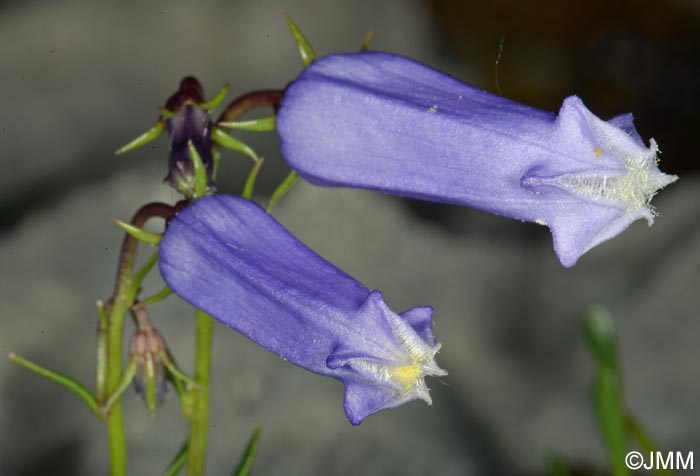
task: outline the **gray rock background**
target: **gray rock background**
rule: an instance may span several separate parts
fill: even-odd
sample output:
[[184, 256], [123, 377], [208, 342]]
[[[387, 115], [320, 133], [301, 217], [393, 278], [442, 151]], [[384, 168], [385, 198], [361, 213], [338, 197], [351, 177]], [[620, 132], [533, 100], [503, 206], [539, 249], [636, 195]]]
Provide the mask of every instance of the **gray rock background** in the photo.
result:
[[[276, 210], [276, 216], [312, 248], [372, 288], [381, 289], [394, 310], [430, 303], [436, 308], [435, 331], [443, 346], [438, 361], [451, 375], [431, 382], [433, 407], [416, 402], [371, 417], [359, 427], [350, 427], [342, 413], [342, 385], [292, 366], [222, 326], [216, 328], [209, 474], [230, 474], [253, 426], [264, 428], [256, 474], [277, 475], [507, 475], [542, 474], [546, 455], [559, 452], [572, 462], [603, 466], [605, 458], [589, 399], [592, 368], [581, 335], [582, 316], [593, 302], [611, 309], [618, 324], [627, 403], [664, 449], [700, 451], [698, 363], [700, 258], [700, 178], [689, 173], [654, 200], [661, 215], [652, 229], [638, 222], [619, 237], [589, 252], [574, 269], [564, 270], [556, 260], [546, 230], [460, 208], [415, 204], [363, 191], [321, 189], [300, 183]], [[111, 217], [128, 218], [139, 205], [152, 200], [174, 201], [178, 197], [159, 183], [166, 172], [167, 141], [115, 159], [112, 151], [153, 124], [158, 109], [185, 73], [199, 76], [209, 94], [228, 81], [234, 94], [261, 87], [281, 87], [298, 73], [301, 64], [278, 11], [287, 9], [321, 53], [357, 49], [367, 29], [375, 30], [374, 48], [409, 55], [474, 83], [489, 84], [493, 70], [475, 69], [448, 54], [430, 3], [395, 1], [378, 2], [30, 2], [0, 3], [1, 114], [0, 119], [1, 287], [0, 351], [13, 351], [71, 375], [91, 386], [94, 378], [95, 300], [110, 295], [120, 237]], [[103, 427], [74, 396], [6, 361], [0, 361], [0, 475], [105, 475], [106, 437]], [[188, 431], [173, 394], [153, 418], [131, 394], [126, 395], [131, 474], [160, 474]], [[187, 307], [172, 298], [152, 308], [153, 319], [184, 369], [191, 370], [192, 318]], [[273, 135], [243, 137], [268, 159], [261, 176], [259, 200], [286, 174]], [[239, 191], [249, 163], [230, 153], [223, 158], [221, 190]], [[148, 289], [159, 289], [157, 274]]]

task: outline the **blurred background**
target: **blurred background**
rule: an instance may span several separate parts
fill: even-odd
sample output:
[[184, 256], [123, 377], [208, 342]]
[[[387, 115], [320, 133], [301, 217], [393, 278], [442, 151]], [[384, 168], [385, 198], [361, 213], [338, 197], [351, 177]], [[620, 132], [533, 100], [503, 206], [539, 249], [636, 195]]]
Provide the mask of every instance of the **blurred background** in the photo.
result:
[[[1, 288], [0, 351], [12, 351], [75, 377], [93, 388], [96, 299], [110, 296], [121, 237], [111, 217], [126, 219], [143, 203], [154, 200], [174, 202], [178, 196], [160, 183], [166, 174], [167, 138], [117, 159], [112, 152], [153, 125], [164, 102], [184, 75], [197, 75], [210, 97], [225, 83], [231, 83], [231, 98], [255, 88], [281, 88], [298, 74], [302, 65], [280, 13], [287, 10], [321, 55], [358, 49], [367, 30], [375, 32], [371, 48], [407, 55], [490, 92], [555, 112], [565, 96], [576, 94], [601, 118], [633, 111], [640, 135], [660, 143], [660, 168], [681, 178], [653, 200], [660, 215], [651, 229], [638, 221], [619, 237], [592, 250], [571, 270], [558, 264], [546, 229], [462, 208], [407, 201], [363, 191], [320, 189], [301, 183], [281, 202], [274, 215], [320, 254], [384, 295], [397, 312], [424, 303], [435, 307], [435, 333], [444, 346], [437, 360], [450, 376], [431, 382], [433, 407], [416, 402], [372, 416], [359, 427], [351, 427], [342, 413], [342, 384], [295, 368], [222, 326], [216, 327], [209, 474], [230, 474], [253, 427], [263, 427], [256, 472], [262, 475], [545, 475], [547, 457], [558, 455], [579, 468], [605, 469], [605, 455], [590, 399], [593, 368], [582, 337], [582, 318], [591, 303], [610, 308], [618, 326], [627, 405], [665, 450], [700, 451], [700, 420], [696, 417], [700, 391], [700, 297], [700, 183], [696, 138], [700, 125], [700, 5], [696, 0], [588, 1], [310, 1], [22, 1], [0, 0], [0, 224]], [[106, 475], [105, 429], [72, 394], [0, 359], [0, 475]], [[160, 474], [184, 440], [187, 430], [173, 392], [153, 418], [130, 391], [125, 398], [132, 474]], [[152, 308], [152, 317], [183, 369], [192, 370], [193, 320], [188, 308], [173, 298]], [[257, 190], [263, 200], [288, 172], [278, 153], [275, 134], [239, 134], [266, 159]], [[239, 194], [250, 163], [246, 157], [224, 153], [219, 190]], [[156, 272], [148, 289], [160, 289]]]

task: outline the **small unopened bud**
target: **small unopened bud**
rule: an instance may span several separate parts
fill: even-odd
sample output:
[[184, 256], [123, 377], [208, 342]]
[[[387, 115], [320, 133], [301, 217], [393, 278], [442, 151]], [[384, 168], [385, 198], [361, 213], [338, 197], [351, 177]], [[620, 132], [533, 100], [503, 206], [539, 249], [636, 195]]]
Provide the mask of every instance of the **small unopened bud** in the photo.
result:
[[165, 343], [161, 335], [154, 328], [148, 327], [138, 330], [132, 337], [130, 347], [130, 361], [136, 363], [136, 374], [133, 381], [136, 393], [143, 398], [150, 412], [154, 412], [157, 407], [162, 403], [167, 389], [167, 383], [165, 373], [164, 364], [168, 357]]

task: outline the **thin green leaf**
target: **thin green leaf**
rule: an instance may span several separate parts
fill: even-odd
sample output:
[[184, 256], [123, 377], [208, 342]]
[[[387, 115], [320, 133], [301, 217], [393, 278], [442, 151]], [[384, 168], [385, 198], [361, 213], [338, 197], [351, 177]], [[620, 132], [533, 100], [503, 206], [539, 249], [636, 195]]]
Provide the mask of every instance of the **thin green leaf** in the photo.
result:
[[630, 473], [625, 461], [627, 450], [627, 435], [624, 418], [621, 385], [615, 340], [614, 322], [608, 312], [601, 308], [594, 308], [589, 313], [585, 323], [585, 332], [589, 348], [596, 362], [596, 374], [594, 386], [594, 401], [599, 423], [608, 452], [613, 476], [625, 476]]
[[[635, 440], [644, 454], [655, 454], [660, 451], [658, 446], [654, 442], [650, 436], [636, 419], [632, 415], [628, 414], [624, 416], [625, 425], [628, 435]], [[653, 468], [653, 472], [659, 476], [673, 476], [675, 472], [665, 467], [660, 466]]]
[[272, 115], [252, 120], [228, 122], [221, 122], [217, 124], [217, 126], [226, 128], [233, 129], [257, 132], [268, 132], [276, 130], [276, 115]]
[[237, 139], [229, 135], [219, 128], [215, 126], [212, 130], [212, 140], [218, 144], [229, 149], [243, 153], [255, 161], [259, 161], [260, 159], [252, 149], [244, 143]]
[[109, 322], [106, 310], [102, 301], [97, 301], [98, 320], [97, 354], [96, 377], [96, 401], [100, 404], [105, 402], [107, 395], [107, 370], [108, 348], [108, 330]]
[[161, 291], [140, 301], [139, 304], [145, 307], [146, 306], [151, 305], [160, 301], [170, 296], [173, 292], [171, 288], [166, 285]]
[[272, 195], [268, 204], [267, 209], [268, 212], [271, 212], [274, 207], [279, 200], [292, 188], [299, 178], [299, 174], [295, 171], [291, 171], [280, 185], [275, 190]]
[[102, 418], [102, 414], [99, 405], [94, 397], [86, 387], [72, 378], [57, 372], [47, 369], [17, 355], [13, 352], [9, 354], [9, 358], [14, 362], [39, 375], [55, 382], [63, 386], [74, 393], [84, 401], [87, 405], [98, 417]]
[[158, 245], [162, 239], [162, 235], [155, 233], [150, 232], [126, 222], [116, 218], [112, 220], [122, 229], [127, 233], [135, 238], [140, 241], [147, 244], [154, 245]]
[[108, 415], [111, 408], [129, 386], [133, 380], [136, 373], [137, 364], [132, 361], [126, 369], [123, 374], [119, 385], [112, 395], [108, 399], [106, 403], [102, 408], [102, 412], [104, 415]]
[[221, 104], [225, 97], [229, 89], [229, 84], [225, 84], [211, 99], [199, 105], [206, 110], [213, 110], [217, 108]]
[[188, 441], [186, 440], [182, 445], [168, 467], [163, 473], [164, 476], [176, 476], [181, 470], [184, 466], [187, 460], [188, 448]]
[[165, 121], [161, 120], [156, 123], [156, 125], [127, 144], [118, 149], [114, 154], [119, 155], [131, 151], [144, 145], [154, 140], [164, 131], [165, 127]]
[[287, 13], [283, 12], [286, 23], [298, 47], [304, 66], [309, 66], [315, 59], [315, 53], [308, 40], [303, 34]]
[[584, 330], [589, 348], [598, 364], [607, 366], [617, 371], [617, 362], [615, 344], [615, 333], [614, 322], [608, 311], [600, 307], [594, 307], [589, 311]]
[[233, 476], [249, 476], [255, 459], [258, 444], [261, 430], [257, 427], [253, 432], [246, 448], [244, 451], [237, 467], [233, 472]]
[[137, 294], [141, 286], [142, 281], [151, 270], [157, 261], [158, 257], [158, 251], [156, 250], [146, 263], [145, 263], [133, 277], [130, 282], [125, 294], [128, 298], [128, 300], [133, 300]]

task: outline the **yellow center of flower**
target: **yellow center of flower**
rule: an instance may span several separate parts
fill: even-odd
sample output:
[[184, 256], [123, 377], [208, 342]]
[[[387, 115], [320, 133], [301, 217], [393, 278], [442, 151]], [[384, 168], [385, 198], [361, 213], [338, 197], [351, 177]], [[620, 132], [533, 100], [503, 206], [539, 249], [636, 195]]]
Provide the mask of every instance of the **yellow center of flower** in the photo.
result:
[[391, 379], [400, 385], [404, 391], [409, 392], [415, 385], [417, 380], [423, 377], [423, 369], [419, 361], [415, 360], [411, 365], [401, 366], [396, 366], [391, 369]]

